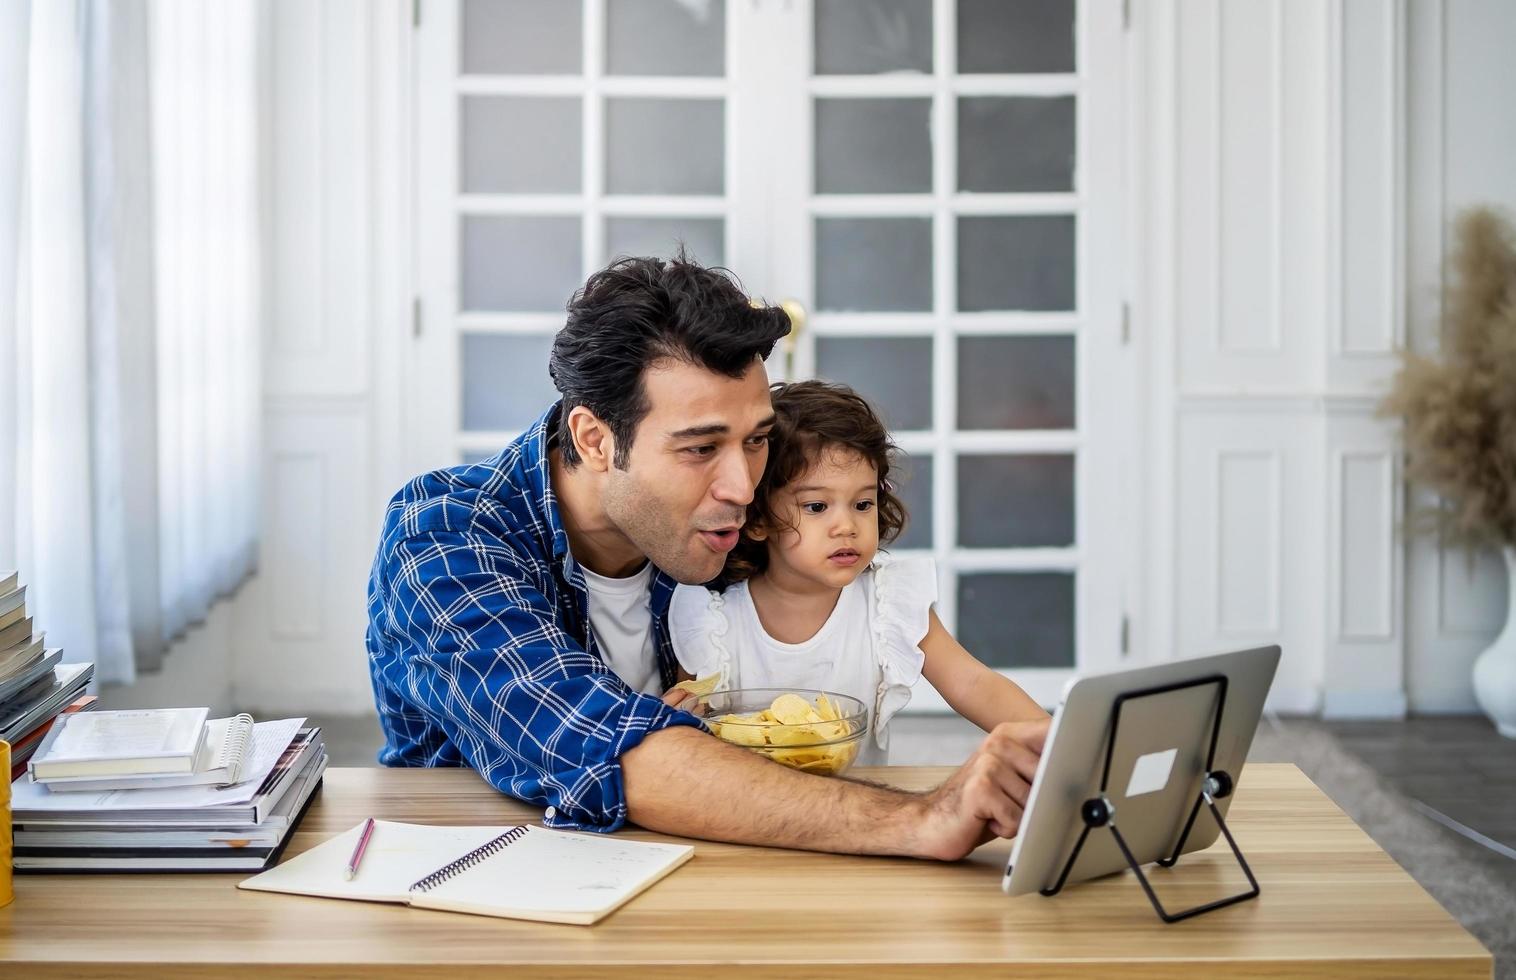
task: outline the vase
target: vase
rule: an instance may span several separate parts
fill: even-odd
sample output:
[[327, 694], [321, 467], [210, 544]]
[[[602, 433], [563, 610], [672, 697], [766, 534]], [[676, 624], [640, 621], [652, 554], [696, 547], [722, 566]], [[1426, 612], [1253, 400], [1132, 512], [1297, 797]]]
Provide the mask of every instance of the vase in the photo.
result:
[[1473, 665], [1473, 684], [1475, 696], [1482, 710], [1494, 723], [1500, 734], [1508, 738], [1516, 739], [1516, 547], [1507, 545], [1503, 549], [1507, 572], [1507, 589], [1509, 597], [1504, 628], [1489, 647], [1480, 654]]

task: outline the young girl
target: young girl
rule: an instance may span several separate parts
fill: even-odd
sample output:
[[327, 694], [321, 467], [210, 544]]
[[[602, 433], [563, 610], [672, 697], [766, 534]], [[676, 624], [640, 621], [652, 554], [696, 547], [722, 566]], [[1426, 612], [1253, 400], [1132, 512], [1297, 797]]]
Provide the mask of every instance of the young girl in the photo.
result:
[[719, 581], [725, 591], [680, 585], [668, 612], [671, 638], [682, 669], [695, 678], [720, 673], [719, 690], [743, 688], [809, 688], [852, 695], [868, 706], [871, 731], [857, 764], [878, 765], [887, 761], [889, 720], [910, 700], [912, 686], [923, 674], [956, 711], [987, 731], [1000, 722], [1047, 718], [1047, 714], [1017, 685], [980, 663], [948, 633], [933, 610], [937, 592], [935, 567], [930, 559], [891, 559], [878, 551], [901, 533], [908, 517], [888, 478], [897, 453], [883, 424], [862, 397], [843, 385], [808, 381], [772, 386], [776, 422], [770, 437], [770, 457], [738, 542]]

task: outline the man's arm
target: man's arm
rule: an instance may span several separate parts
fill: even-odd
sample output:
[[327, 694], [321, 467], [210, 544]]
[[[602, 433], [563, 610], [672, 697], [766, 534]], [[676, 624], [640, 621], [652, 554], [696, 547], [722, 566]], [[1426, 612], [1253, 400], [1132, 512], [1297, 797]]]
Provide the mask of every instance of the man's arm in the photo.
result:
[[629, 820], [654, 831], [713, 840], [824, 851], [957, 860], [993, 836], [1010, 837], [1016, 832], [1047, 729], [1046, 721], [998, 725], [964, 766], [936, 791], [918, 794], [795, 771], [695, 729], [671, 728], [649, 734], [620, 760]]
[[614, 831], [626, 817], [618, 759], [648, 734], [672, 726], [700, 726], [692, 715], [671, 709], [654, 696], [633, 692], [561, 627], [556, 610], [509, 547], [496, 537], [472, 531], [418, 530], [387, 545], [382, 575], [377, 575], [370, 617], [382, 638], [370, 652], [375, 681], [394, 691], [444, 733], [462, 757], [493, 785], [515, 797], [555, 808], [551, 824]]

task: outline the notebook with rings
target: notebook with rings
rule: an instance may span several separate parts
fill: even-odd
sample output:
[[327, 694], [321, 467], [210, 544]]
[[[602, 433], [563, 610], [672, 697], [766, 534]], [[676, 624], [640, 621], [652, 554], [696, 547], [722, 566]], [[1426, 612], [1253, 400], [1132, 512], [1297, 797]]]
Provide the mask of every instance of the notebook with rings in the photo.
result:
[[594, 924], [688, 860], [695, 850], [688, 845], [635, 841], [616, 836], [570, 833], [534, 826], [431, 826], [378, 820], [354, 877], [345, 881], [345, 870], [363, 828], [362, 824], [239, 884], [244, 889], [366, 901], [407, 904], [414, 907], [500, 917], [577, 924]]

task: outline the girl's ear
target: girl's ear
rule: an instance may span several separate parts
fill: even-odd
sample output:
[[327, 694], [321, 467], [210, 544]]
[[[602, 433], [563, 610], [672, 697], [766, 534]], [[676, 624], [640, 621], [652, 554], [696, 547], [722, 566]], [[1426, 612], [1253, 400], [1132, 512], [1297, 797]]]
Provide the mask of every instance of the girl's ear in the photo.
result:
[[768, 537], [769, 533], [767, 528], [763, 523], [755, 522], [742, 528], [742, 534], [753, 541], [762, 542]]

